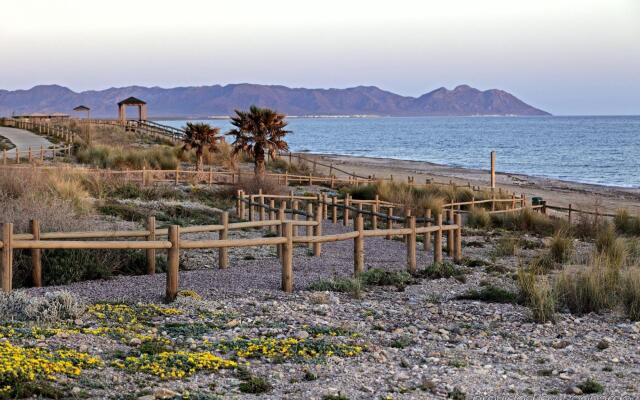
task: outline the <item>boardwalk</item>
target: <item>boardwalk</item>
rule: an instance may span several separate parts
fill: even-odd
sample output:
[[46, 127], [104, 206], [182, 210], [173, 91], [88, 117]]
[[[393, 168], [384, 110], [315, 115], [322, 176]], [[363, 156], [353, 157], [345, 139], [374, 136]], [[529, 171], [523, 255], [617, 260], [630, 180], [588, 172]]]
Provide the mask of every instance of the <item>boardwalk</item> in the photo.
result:
[[[0, 127], [0, 135], [6, 138], [10, 141], [21, 151], [26, 151], [31, 147], [34, 151], [39, 150], [42, 145], [45, 148], [54, 145], [43, 137], [35, 134], [26, 130], [7, 127]], [[8, 151], [8, 158], [14, 158], [15, 156], [14, 151]]]

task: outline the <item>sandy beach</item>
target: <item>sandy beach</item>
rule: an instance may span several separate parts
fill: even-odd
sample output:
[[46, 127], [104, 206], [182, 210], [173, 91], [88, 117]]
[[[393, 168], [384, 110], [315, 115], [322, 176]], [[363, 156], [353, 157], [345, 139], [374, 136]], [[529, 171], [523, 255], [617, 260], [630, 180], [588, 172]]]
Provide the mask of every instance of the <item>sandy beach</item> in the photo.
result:
[[[614, 212], [620, 208], [626, 208], [633, 213], [640, 213], [640, 188], [626, 188], [570, 182], [553, 179], [516, 174], [497, 172], [496, 176], [498, 187], [517, 193], [524, 193], [529, 199], [533, 196], [541, 196], [549, 205], [566, 207], [571, 203], [573, 208], [585, 210], [594, 210], [597, 206], [599, 211], [608, 212]], [[373, 175], [388, 178], [393, 175], [394, 179], [406, 181], [408, 176], [413, 176], [416, 183], [422, 183], [429, 179], [444, 182], [452, 181], [460, 185], [466, 185], [468, 181], [473, 185], [488, 186], [490, 177], [489, 170], [468, 169], [435, 164], [427, 162], [379, 158], [303, 153], [306, 157], [363, 176]], [[327, 173], [329, 168], [318, 166], [319, 171]]]

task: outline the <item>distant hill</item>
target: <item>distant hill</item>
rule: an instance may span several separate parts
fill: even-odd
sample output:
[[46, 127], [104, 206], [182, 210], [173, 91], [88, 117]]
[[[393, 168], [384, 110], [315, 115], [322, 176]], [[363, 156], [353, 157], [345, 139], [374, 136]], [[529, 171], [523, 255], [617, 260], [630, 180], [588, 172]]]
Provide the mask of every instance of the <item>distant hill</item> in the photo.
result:
[[416, 98], [398, 95], [372, 86], [361, 86], [343, 89], [318, 89], [290, 88], [283, 86], [248, 84], [231, 84], [224, 86], [219, 85], [169, 88], [133, 86], [94, 91], [75, 92], [60, 85], [39, 85], [27, 90], [0, 90], [0, 116], [6, 116], [38, 112], [46, 113], [61, 112], [73, 114], [72, 109], [81, 104], [91, 107], [92, 116], [114, 118], [117, 114], [117, 102], [130, 96], [139, 98], [147, 102], [150, 117], [169, 117], [184, 118], [229, 115], [236, 109], [244, 109], [253, 104], [276, 109], [289, 115], [370, 115], [393, 116], [427, 116], [514, 115], [540, 116], [550, 114], [525, 103], [508, 92], [495, 89], [481, 91], [466, 85], [461, 85], [452, 90], [440, 88]]

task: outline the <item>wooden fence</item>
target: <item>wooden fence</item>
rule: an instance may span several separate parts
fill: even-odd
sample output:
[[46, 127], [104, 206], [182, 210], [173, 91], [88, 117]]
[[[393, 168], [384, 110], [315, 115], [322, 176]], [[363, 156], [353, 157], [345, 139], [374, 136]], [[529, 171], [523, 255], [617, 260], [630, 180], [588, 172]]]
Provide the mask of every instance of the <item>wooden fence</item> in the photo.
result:
[[[405, 236], [407, 267], [410, 272], [415, 272], [417, 268], [416, 259], [417, 235], [424, 235], [424, 251], [433, 250], [435, 261], [442, 261], [443, 239], [445, 235], [449, 255], [459, 261], [462, 257], [462, 228], [461, 215], [448, 212], [446, 221], [442, 215], [421, 220], [424, 226], [418, 226], [415, 216], [400, 218], [361, 209], [365, 202], [356, 202], [357, 206], [348, 204], [327, 203], [326, 198], [296, 196], [292, 199], [273, 195], [257, 194], [262, 202], [252, 201], [251, 197], [239, 192], [237, 212], [240, 216], [248, 209], [251, 216], [255, 212], [258, 218], [250, 217], [253, 221], [230, 223], [228, 212], [221, 213], [221, 224], [189, 227], [182, 228], [175, 225], [157, 230], [154, 217], [148, 217], [146, 230], [123, 231], [65, 232], [40, 232], [39, 221], [32, 221], [30, 233], [13, 233], [13, 223], [3, 223], [0, 246], [1, 254], [1, 283], [3, 292], [11, 292], [13, 284], [13, 250], [30, 250], [33, 282], [35, 286], [42, 286], [41, 250], [46, 249], [132, 249], [145, 250], [147, 254], [147, 273], [154, 274], [156, 250], [167, 250], [168, 262], [166, 296], [168, 300], [174, 299], [179, 288], [178, 273], [180, 251], [192, 249], [218, 249], [219, 268], [228, 268], [228, 248], [264, 246], [276, 246], [282, 267], [281, 276], [281, 289], [290, 293], [294, 287], [293, 264], [293, 246], [298, 243], [311, 247], [314, 256], [320, 256], [322, 243], [349, 240], [354, 242], [354, 276], [364, 272], [365, 238]], [[337, 221], [339, 209], [346, 225], [352, 218], [354, 231], [326, 236], [322, 231], [323, 221], [329, 219], [329, 210], [331, 210], [331, 221]], [[228, 239], [228, 231], [249, 228], [266, 228], [277, 232], [277, 236], [248, 239]], [[210, 240], [181, 240], [181, 233], [218, 232], [218, 238]], [[364, 216], [371, 218], [387, 218], [387, 228], [379, 228], [373, 224], [370, 229], [365, 229]], [[298, 232], [300, 227], [305, 227], [305, 234]], [[396, 227], [393, 223], [402, 223], [403, 227]], [[276, 208], [276, 198], [280, 202]]]

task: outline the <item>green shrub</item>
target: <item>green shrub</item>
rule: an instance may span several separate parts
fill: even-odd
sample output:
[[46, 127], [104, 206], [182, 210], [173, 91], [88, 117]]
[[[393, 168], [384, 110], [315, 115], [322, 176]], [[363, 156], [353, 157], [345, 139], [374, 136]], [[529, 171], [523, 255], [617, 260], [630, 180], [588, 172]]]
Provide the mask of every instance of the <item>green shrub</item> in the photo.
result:
[[452, 278], [452, 277], [460, 281], [464, 281], [467, 271], [456, 265], [452, 263], [448, 262], [440, 262], [432, 264], [423, 270], [418, 271], [417, 276], [432, 279]]
[[308, 286], [308, 290], [315, 291], [330, 291], [347, 293], [351, 293], [356, 298], [361, 298], [362, 284], [360, 279], [352, 278], [336, 278], [334, 279], [324, 279], [313, 282]]
[[508, 256], [514, 256], [518, 253], [519, 247], [519, 239], [515, 237], [511, 236], [506, 236], [500, 238], [497, 242], [491, 254], [497, 257]]
[[538, 278], [534, 273], [525, 271], [524, 269], [519, 269], [517, 277], [517, 281], [520, 292], [520, 302], [527, 306], [531, 312], [533, 320], [538, 323], [545, 323], [555, 320], [556, 302], [555, 294], [551, 286], [547, 280]]
[[604, 386], [598, 382], [590, 378], [577, 385], [577, 387], [581, 389], [584, 394], [589, 394], [602, 393], [604, 390]]
[[632, 267], [623, 273], [622, 280], [621, 300], [626, 314], [629, 319], [636, 321], [640, 321], [640, 267]]
[[271, 392], [272, 386], [265, 378], [261, 377], [252, 376], [245, 381], [240, 383], [239, 388], [242, 393], [258, 394]]
[[82, 300], [72, 293], [65, 291], [48, 292], [43, 296], [32, 296], [20, 291], [14, 291], [10, 293], [0, 293], [0, 321], [34, 321], [40, 323], [49, 323], [75, 319], [81, 316], [85, 310], [85, 305]]
[[565, 230], [559, 231], [552, 237], [549, 248], [550, 256], [554, 261], [559, 263], [563, 263], [569, 260], [572, 254], [573, 250], [573, 240]]
[[580, 315], [592, 312], [599, 312], [613, 308], [617, 303], [617, 298], [620, 279], [619, 269], [611, 267], [604, 260], [597, 260], [587, 267], [580, 270], [564, 270], [556, 279], [554, 285], [554, 290], [557, 294], [560, 305], [568, 308], [572, 313]]
[[481, 228], [486, 229], [490, 228], [492, 223], [491, 216], [485, 209], [479, 207], [475, 207], [469, 212], [468, 216], [467, 225], [473, 228]]
[[552, 219], [545, 215], [528, 208], [526, 208], [519, 212], [513, 212], [497, 214], [492, 214], [492, 222], [493, 226], [500, 227], [510, 230], [530, 232], [547, 236], [564, 227], [564, 223], [560, 220]]
[[405, 271], [387, 271], [380, 269], [371, 269], [361, 274], [359, 278], [364, 285], [377, 286], [395, 286], [400, 288], [404, 287], [412, 281], [411, 275]]
[[489, 285], [483, 287], [479, 290], [475, 289], [458, 296], [457, 299], [464, 300], [472, 300], [496, 303], [516, 303], [518, 299], [518, 295], [515, 293], [499, 287]]

